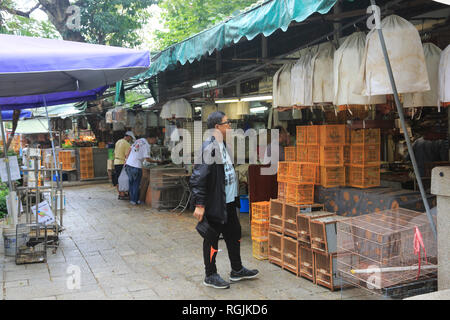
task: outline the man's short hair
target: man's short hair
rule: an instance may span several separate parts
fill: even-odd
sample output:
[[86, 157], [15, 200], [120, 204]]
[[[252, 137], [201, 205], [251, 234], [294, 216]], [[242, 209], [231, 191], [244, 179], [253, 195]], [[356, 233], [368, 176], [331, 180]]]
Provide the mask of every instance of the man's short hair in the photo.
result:
[[148, 138], [157, 138], [158, 136], [157, 132], [155, 131], [157, 130], [148, 130], [147, 135]]
[[218, 124], [222, 123], [222, 120], [225, 115], [225, 113], [221, 111], [215, 111], [210, 114], [207, 119], [207, 127], [208, 129], [212, 129], [215, 128], [215, 125]]

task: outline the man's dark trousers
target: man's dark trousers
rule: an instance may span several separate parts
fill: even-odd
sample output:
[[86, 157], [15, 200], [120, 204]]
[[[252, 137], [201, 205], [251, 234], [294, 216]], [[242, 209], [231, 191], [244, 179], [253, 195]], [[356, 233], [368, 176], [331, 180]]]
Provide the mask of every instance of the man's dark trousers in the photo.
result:
[[[228, 215], [227, 223], [224, 224], [209, 222], [210, 226], [218, 232], [218, 235], [222, 234], [226, 244], [231, 267], [233, 270], [238, 271], [242, 269], [242, 264], [240, 254], [241, 228], [236, 209], [235, 203], [227, 203], [227, 217]], [[217, 271], [216, 264], [216, 258], [218, 247], [219, 235], [214, 241], [205, 239], [203, 243], [203, 250], [205, 269], [206, 277], [218, 272]]]

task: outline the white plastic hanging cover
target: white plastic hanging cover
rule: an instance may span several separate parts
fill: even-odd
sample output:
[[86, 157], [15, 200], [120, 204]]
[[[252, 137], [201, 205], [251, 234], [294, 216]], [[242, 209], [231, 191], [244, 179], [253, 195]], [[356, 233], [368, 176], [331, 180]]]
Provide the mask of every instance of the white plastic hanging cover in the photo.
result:
[[363, 60], [366, 35], [362, 32], [355, 32], [346, 38], [340, 47], [335, 51], [333, 63], [333, 78], [334, 94], [333, 103], [338, 106], [343, 105], [356, 105], [381, 104], [386, 102], [385, 96], [379, 96], [369, 97], [354, 93], [356, 87], [360, 85], [360, 81], [358, 78], [358, 72]]
[[330, 42], [328, 42], [321, 46], [320, 45], [318, 52], [314, 56], [312, 60], [312, 74], [313, 78], [312, 85], [312, 103], [331, 103], [333, 100], [333, 62], [335, 50], [334, 45]]
[[202, 121], [205, 122], [206, 122], [208, 117], [211, 113], [216, 111], [218, 110], [216, 104], [205, 104], [202, 108], [202, 112], [201, 110], [202, 116]]
[[[430, 86], [427, 73], [423, 47], [419, 33], [415, 26], [403, 18], [396, 15], [392, 15], [382, 19], [381, 26], [394, 78], [398, 93], [421, 92], [430, 90]], [[389, 94], [393, 94], [377, 29], [373, 29], [367, 36], [363, 61], [358, 79], [363, 88], [357, 88], [356, 92], [368, 96]]]
[[290, 89], [291, 81], [291, 69], [294, 64], [292, 63], [287, 63], [280, 68], [275, 75], [273, 81], [273, 107], [288, 107], [292, 106], [291, 99], [291, 87]]
[[300, 57], [297, 61], [293, 66], [291, 70], [291, 83], [290, 87], [291, 93], [291, 104], [298, 106], [312, 106], [312, 61], [313, 55], [309, 49], [303, 50], [303, 51]]
[[439, 66], [441, 54], [442, 50], [434, 44], [430, 43], [423, 44], [424, 56], [425, 54], [426, 67], [431, 90], [430, 91], [410, 93], [405, 93], [403, 97], [404, 102], [403, 105], [405, 108], [414, 107], [438, 107], [438, 89], [439, 85], [438, 81], [439, 75]]
[[439, 84], [439, 103], [441, 104], [446, 103], [450, 103], [450, 44], [442, 51], [440, 60], [439, 69], [439, 80], [438, 78]]
[[165, 119], [169, 119], [175, 116], [175, 118], [192, 118], [192, 109], [190, 104], [186, 99], [180, 98], [182, 99], [171, 100], [165, 103], [162, 108], [160, 115], [161, 118]]
[[160, 117], [163, 119], [167, 119], [172, 118], [171, 108], [172, 100], [170, 100], [163, 105], [160, 113]]

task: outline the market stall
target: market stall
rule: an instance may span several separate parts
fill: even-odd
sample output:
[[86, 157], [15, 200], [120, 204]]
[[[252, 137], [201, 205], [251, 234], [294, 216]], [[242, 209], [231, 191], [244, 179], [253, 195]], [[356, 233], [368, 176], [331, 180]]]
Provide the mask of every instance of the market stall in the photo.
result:
[[[0, 50], [1, 61], [0, 70], [0, 108], [4, 110], [45, 107], [47, 121], [51, 144], [54, 167], [50, 171], [56, 173], [56, 186], [52, 183], [48, 186], [39, 187], [38, 178], [41, 173], [49, 170], [37, 165], [41, 158], [40, 152], [33, 152], [34, 168], [26, 170], [34, 172], [36, 184], [15, 190], [12, 180], [12, 173], [9, 161], [5, 161], [10, 194], [8, 216], [9, 232], [29, 236], [31, 241], [22, 246], [16, 246], [16, 263], [45, 262], [49, 228], [53, 234], [52, 244], [58, 246], [58, 236], [62, 229], [63, 222], [62, 209], [62, 196], [61, 169], [56, 160], [55, 145], [52, 134], [52, 129], [47, 106], [69, 102], [89, 100], [98, 98], [97, 94], [104, 92], [107, 86], [125, 78], [130, 77], [146, 70], [150, 65], [149, 53], [120, 48], [95, 45], [58, 40], [5, 35], [0, 35], [1, 41], [11, 45]], [[47, 189], [52, 194], [59, 194], [60, 206], [58, 207], [56, 197], [49, 200], [50, 204], [41, 202], [41, 192]], [[21, 193], [25, 194], [27, 206], [23, 216], [21, 215]], [[2, 118], [0, 118], [3, 142], [5, 146], [5, 137]], [[29, 195], [34, 195], [34, 208], [28, 203]], [[4, 156], [6, 159], [6, 148], [4, 148]], [[54, 214], [49, 213], [52, 209]]]

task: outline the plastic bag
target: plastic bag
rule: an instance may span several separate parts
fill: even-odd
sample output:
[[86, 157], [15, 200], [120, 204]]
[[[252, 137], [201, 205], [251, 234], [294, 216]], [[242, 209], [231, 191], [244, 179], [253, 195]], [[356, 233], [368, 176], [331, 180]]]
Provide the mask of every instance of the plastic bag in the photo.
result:
[[439, 74], [438, 78], [439, 84], [439, 104], [445, 105], [443, 104], [450, 102], [450, 44], [441, 54], [439, 69]]
[[129, 178], [127, 172], [126, 174], [125, 165], [122, 169], [118, 179], [118, 183], [119, 187], [118, 188], [120, 192], [125, 192], [129, 191]]
[[386, 103], [386, 99], [385, 96], [377, 96], [369, 97], [354, 93], [354, 88], [360, 86], [361, 81], [357, 78], [358, 72], [363, 61], [366, 37], [365, 33], [361, 32], [355, 32], [346, 38], [339, 48], [334, 52], [333, 67], [333, 75], [334, 97], [333, 102], [336, 106], [349, 105], [357, 105], [380, 104]]
[[423, 92], [405, 93], [403, 97], [404, 101], [403, 108], [414, 107], [438, 107], [438, 91], [439, 66], [442, 49], [431, 43], [424, 43], [423, 46], [426, 63], [426, 68], [428, 73], [428, 77], [431, 89], [430, 91]]
[[[422, 42], [418, 31], [416, 27], [405, 19], [395, 15], [392, 15], [382, 19], [381, 24], [392, 69], [398, 93], [406, 93], [430, 91], [430, 87]], [[360, 88], [355, 88], [356, 93], [368, 96], [393, 94], [378, 34], [378, 29], [373, 29], [367, 36], [365, 45], [363, 61], [360, 72], [357, 78]]]

